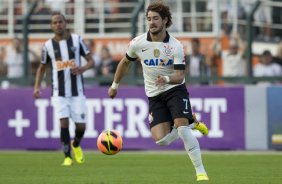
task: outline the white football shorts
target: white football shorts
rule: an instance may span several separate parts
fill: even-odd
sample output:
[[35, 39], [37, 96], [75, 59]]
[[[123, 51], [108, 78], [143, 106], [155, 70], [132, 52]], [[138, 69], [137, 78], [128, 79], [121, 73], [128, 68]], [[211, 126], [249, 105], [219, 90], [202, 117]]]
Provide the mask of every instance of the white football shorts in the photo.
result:
[[55, 111], [57, 118], [61, 119], [64, 118], [70, 118], [76, 123], [86, 123], [87, 116], [86, 114], [87, 110], [86, 105], [86, 100], [85, 96], [68, 97], [64, 97], [56, 96], [57, 97], [52, 97], [51, 100], [54, 108], [55, 108], [54, 112]]

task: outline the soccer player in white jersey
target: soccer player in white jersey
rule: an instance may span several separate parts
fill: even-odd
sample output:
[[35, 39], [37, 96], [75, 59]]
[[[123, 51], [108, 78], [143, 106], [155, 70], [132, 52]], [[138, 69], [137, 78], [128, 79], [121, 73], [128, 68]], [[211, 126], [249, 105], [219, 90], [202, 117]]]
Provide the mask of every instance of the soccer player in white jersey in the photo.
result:
[[[58, 12], [54, 12], [51, 17], [51, 28], [54, 33], [54, 37], [45, 42], [42, 51], [42, 61], [37, 71], [33, 94], [34, 98], [39, 98], [41, 93], [40, 84], [46, 69], [48, 63], [51, 63], [52, 72], [52, 99], [56, 114], [60, 121], [60, 137], [63, 147], [65, 158], [62, 164], [64, 166], [68, 166], [72, 165], [73, 161], [71, 154], [71, 147], [74, 153], [74, 157], [77, 163], [82, 164], [85, 160], [83, 152], [80, 146], [80, 143], [83, 137], [86, 127], [86, 100], [84, 94], [84, 88], [83, 84], [82, 73], [88, 69], [92, 68], [94, 64], [90, 51], [85, 44], [82, 38], [78, 35], [70, 33], [67, 28], [67, 22], [64, 15]], [[75, 135], [74, 139], [70, 144], [69, 121], [70, 117], [75, 123]], [[81, 66], [81, 55], [85, 58], [87, 62], [84, 66]]]
[[109, 97], [113, 98], [117, 95], [117, 91], [119, 84], [129, 67], [131, 62], [139, 58], [142, 64], [145, 87], [145, 91], [149, 101], [149, 119], [152, 137], [158, 145], [163, 146], [168, 145], [179, 137], [182, 139], [186, 150], [196, 170], [197, 181], [209, 180], [209, 179], [202, 163], [200, 147], [198, 141], [190, 129], [197, 129], [207, 136], [208, 130], [205, 124], [198, 122], [192, 114], [189, 96], [185, 84], [185, 58], [182, 44], [176, 39], [169, 34], [166, 30], [172, 23], [169, 7], [161, 2], [153, 2], [148, 7], [146, 11], [146, 15], [149, 31], [135, 38], [130, 42], [128, 50], [125, 57], [120, 62], [116, 71], [112, 85], [108, 91]]

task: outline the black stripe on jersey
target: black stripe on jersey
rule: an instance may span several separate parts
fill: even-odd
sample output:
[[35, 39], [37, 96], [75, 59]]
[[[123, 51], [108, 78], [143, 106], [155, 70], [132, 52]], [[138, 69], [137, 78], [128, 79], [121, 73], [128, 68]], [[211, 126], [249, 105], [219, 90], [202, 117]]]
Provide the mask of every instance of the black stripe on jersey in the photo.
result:
[[80, 55], [84, 57], [86, 56], [86, 52], [90, 52], [89, 49], [84, 41], [85, 40], [80, 41], [81, 40], [79, 36], [79, 42], [80, 50]]
[[[65, 96], [65, 90], [64, 79], [65, 81], [64, 76], [64, 70], [60, 70], [62, 71], [58, 71], [58, 86], [59, 94], [57, 95], [61, 96]], [[56, 42], [53, 38], [52, 41], [53, 49], [56, 61], [60, 61], [62, 60], [60, 47], [58, 42]]]
[[185, 70], [185, 65], [183, 64], [174, 64], [174, 69], [177, 70]]
[[[73, 42], [72, 37], [71, 35], [67, 41], [68, 52], [69, 56], [69, 60], [73, 60], [71, 59], [75, 60], [75, 49], [77, 49], [73, 46]], [[71, 88], [72, 96], [78, 96], [77, 82], [76, 79], [77, 79], [76, 75], [72, 74], [72, 72], [70, 72], [71, 84]]]
[[41, 51], [41, 63], [43, 64], [47, 64], [52, 61], [51, 60], [51, 59], [48, 53], [46, 46], [44, 45]]
[[134, 61], [138, 58], [133, 58], [129, 56], [126, 54], [126, 58], [130, 61]]

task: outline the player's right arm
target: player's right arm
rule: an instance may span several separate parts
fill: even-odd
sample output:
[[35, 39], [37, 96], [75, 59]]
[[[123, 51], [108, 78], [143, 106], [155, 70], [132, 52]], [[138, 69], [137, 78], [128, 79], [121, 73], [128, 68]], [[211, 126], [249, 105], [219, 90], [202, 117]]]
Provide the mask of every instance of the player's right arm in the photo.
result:
[[46, 69], [46, 65], [49, 61], [50, 63], [50, 58], [48, 54], [46, 46], [44, 45], [42, 48], [42, 55], [41, 53], [42, 58], [41, 62], [37, 70], [35, 79], [34, 88], [33, 97], [35, 98], [39, 98], [40, 96], [41, 91], [40, 88], [41, 81], [45, 73]]
[[35, 82], [34, 87], [33, 97], [35, 98], [39, 98], [41, 93], [40, 86], [41, 81], [45, 73], [46, 69], [46, 65], [41, 63], [38, 68], [36, 74]]
[[121, 61], [119, 63], [117, 67], [117, 69], [114, 76], [114, 80], [112, 86], [109, 88], [108, 93], [108, 94], [110, 98], [114, 98], [117, 94], [117, 92], [118, 86], [120, 82], [123, 77], [127, 72], [129, 68], [131, 63], [133, 62], [129, 60], [128, 61], [127, 57], [123, 57]]

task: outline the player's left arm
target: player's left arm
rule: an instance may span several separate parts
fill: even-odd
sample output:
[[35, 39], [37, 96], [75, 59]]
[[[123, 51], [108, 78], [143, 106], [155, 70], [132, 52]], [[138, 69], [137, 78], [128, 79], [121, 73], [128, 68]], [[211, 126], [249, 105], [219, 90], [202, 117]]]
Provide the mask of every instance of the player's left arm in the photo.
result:
[[185, 77], [185, 70], [178, 69], [176, 70], [175, 68], [174, 73], [173, 75], [158, 76], [156, 80], [156, 82], [155, 80], [157, 86], [162, 86], [166, 84], [179, 84], [183, 83], [183, 81]]
[[92, 55], [91, 51], [90, 51], [85, 43], [81, 37], [79, 37], [80, 52], [81, 56], [83, 56], [87, 62], [84, 66], [77, 66], [73, 68], [72, 68], [71, 72], [75, 75], [81, 74], [87, 70], [95, 67], [95, 62], [92, 56]]
[[94, 63], [95, 63], [90, 53], [86, 55], [85, 58], [87, 62], [84, 66], [78, 67], [80, 66], [77, 66], [73, 68], [71, 69], [73, 70], [71, 70], [74, 75], [82, 74], [84, 72], [89, 69], [94, 68]]
[[88, 62], [83, 66], [81, 67], [82, 71], [83, 72], [87, 70], [95, 67], [95, 62], [93, 58], [91, 53], [89, 53], [85, 56], [85, 60]]
[[172, 84], [181, 84], [183, 81], [185, 77], [185, 70], [174, 70], [174, 74], [169, 76], [169, 82], [167, 83]]

